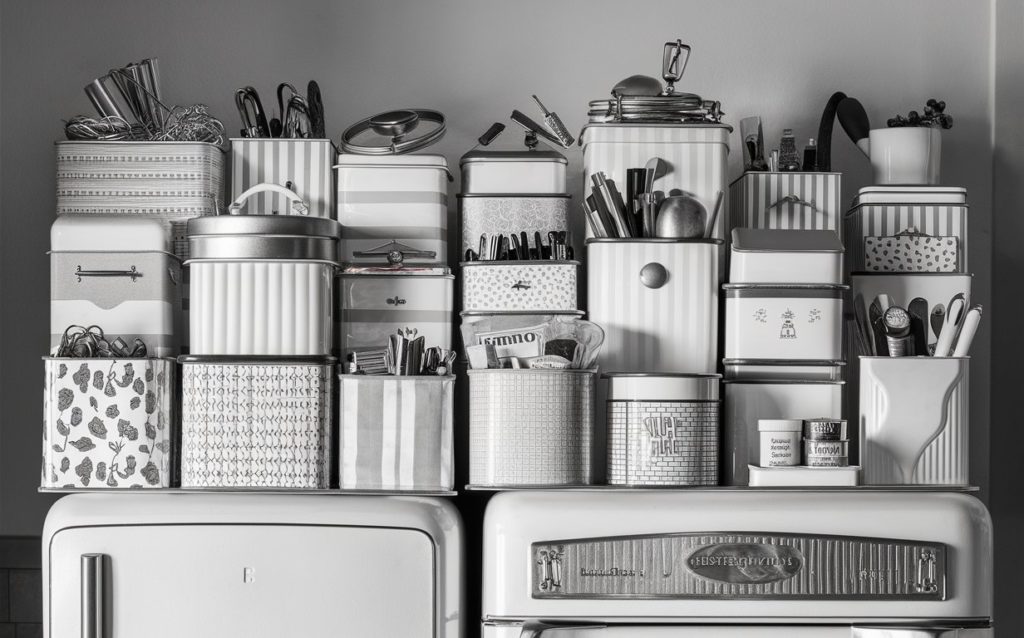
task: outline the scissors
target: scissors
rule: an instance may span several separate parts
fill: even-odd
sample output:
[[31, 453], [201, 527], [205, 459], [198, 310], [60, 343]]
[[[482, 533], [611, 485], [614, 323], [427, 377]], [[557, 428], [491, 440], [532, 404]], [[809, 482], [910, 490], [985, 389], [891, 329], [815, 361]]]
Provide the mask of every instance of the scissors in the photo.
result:
[[[277, 92], [278, 107], [281, 120], [271, 120], [271, 131], [273, 137], [288, 138], [308, 138], [312, 136], [312, 119], [308, 102], [302, 95], [297, 92], [293, 85], [285, 82], [278, 85]], [[289, 97], [285, 101], [285, 91], [289, 92]]]
[[257, 138], [270, 137], [270, 128], [258, 93], [251, 85], [237, 90], [235, 94], [236, 105], [243, 124], [241, 135], [248, 138]]

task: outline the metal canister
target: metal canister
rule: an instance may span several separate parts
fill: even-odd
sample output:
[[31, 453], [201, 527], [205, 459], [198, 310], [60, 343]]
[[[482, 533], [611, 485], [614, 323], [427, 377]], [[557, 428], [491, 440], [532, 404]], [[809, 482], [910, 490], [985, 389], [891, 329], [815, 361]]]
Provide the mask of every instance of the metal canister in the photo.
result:
[[603, 376], [608, 380], [608, 483], [614, 485], [659, 486], [713, 486], [718, 484], [719, 417], [720, 412], [719, 391], [720, 374], [632, 374], [610, 373]]
[[843, 419], [838, 419], [824, 417], [820, 418], [806, 419], [803, 422], [803, 437], [808, 440], [823, 441], [844, 441], [848, 440], [848, 434], [847, 421]]

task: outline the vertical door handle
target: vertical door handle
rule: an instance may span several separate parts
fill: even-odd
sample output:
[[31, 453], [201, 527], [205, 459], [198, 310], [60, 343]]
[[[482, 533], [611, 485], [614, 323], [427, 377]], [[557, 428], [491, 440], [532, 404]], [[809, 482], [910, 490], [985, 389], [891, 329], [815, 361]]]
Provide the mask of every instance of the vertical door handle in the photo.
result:
[[99, 553], [81, 554], [81, 638], [108, 638], [106, 630], [106, 604], [105, 593], [107, 585], [106, 561], [107, 555]]

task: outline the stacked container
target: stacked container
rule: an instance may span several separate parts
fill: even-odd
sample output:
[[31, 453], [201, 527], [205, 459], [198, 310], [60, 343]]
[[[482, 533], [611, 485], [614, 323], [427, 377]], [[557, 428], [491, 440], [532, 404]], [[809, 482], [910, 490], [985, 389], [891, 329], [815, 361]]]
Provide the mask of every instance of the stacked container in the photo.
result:
[[[849, 377], [858, 384], [859, 406], [851, 400], [850, 412], [859, 412], [864, 481], [873, 485], [941, 485], [963, 487], [969, 485], [968, 357], [929, 356], [922, 352], [910, 357], [871, 356], [870, 351], [857, 359]], [[930, 346], [938, 340], [936, 316], [943, 316], [955, 297], [962, 297], [964, 311], [971, 306], [971, 276], [968, 269], [968, 208], [965, 188], [929, 186], [874, 186], [861, 189], [845, 219], [852, 258], [851, 275], [854, 303], [869, 307], [878, 294], [887, 294], [892, 304], [907, 308], [914, 299], [923, 299], [927, 306], [926, 341]]]
[[[335, 167], [337, 179], [337, 217], [343, 228], [339, 254], [342, 265], [337, 301], [339, 352], [344, 362], [338, 376], [339, 389], [337, 455], [339, 488], [345, 490], [449, 492], [454, 486], [454, 370], [440, 376], [351, 374], [352, 361], [368, 351], [382, 352], [393, 334], [412, 339], [423, 337], [425, 347], [451, 348], [454, 278], [448, 266], [448, 184], [452, 179], [444, 156], [419, 152], [440, 138], [445, 132], [444, 116], [433, 110], [402, 110], [375, 115], [349, 127], [342, 136], [342, 152]], [[393, 128], [412, 124], [407, 136]]]
[[[294, 192], [276, 184], [260, 184], [242, 193], [229, 208], [231, 215], [193, 220], [189, 223], [191, 290], [192, 356], [182, 357], [182, 488], [245, 488], [326, 489], [329, 485], [333, 369], [331, 312], [340, 225], [331, 219], [307, 216], [308, 206]], [[275, 213], [257, 208], [256, 199], [267, 192], [282, 197], [287, 204]]]

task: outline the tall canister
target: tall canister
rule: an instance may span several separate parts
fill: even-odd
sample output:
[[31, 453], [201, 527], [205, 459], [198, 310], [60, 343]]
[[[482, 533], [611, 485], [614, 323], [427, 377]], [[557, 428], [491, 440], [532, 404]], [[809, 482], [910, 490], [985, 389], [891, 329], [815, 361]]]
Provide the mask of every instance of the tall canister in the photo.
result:
[[719, 269], [722, 240], [629, 239], [591, 239], [587, 241], [588, 259], [588, 292], [590, 320], [604, 328], [605, 340], [599, 360], [601, 369], [613, 372], [688, 373], [713, 373], [717, 370]]
[[604, 376], [608, 379], [607, 417], [608, 439], [608, 483], [612, 485], [645, 486], [714, 486], [718, 484], [719, 430], [719, 375], [643, 374], [626, 374], [610, 373]]

